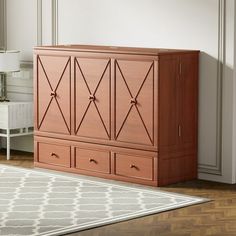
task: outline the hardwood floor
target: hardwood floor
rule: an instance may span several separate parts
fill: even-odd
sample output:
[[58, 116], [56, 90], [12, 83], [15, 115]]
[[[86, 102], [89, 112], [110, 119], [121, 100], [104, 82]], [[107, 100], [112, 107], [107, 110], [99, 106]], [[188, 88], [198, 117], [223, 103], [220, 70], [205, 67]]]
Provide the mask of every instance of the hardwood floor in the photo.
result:
[[[167, 186], [161, 188], [162, 190], [198, 196], [212, 199], [213, 201], [201, 204], [153, 215], [106, 226], [84, 231], [78, 233], [70, 234], [70, 236], [150, 236], [203, 236], [207, 235], [222, 236], [236, 236], [236, 185], [230, 185], [198, 180], [197, 180]], [[6, 164], [28, 168], [33, 168], [33, 157], [31, 153], [17, 152], [12, 152], [12, 160], [8, 161], [5, 160], [5, 154], [2, 150], [0, 153], [0, 164]]]
[[26, 168], [33, 168], [33, 154], [31, 153], [24, 152], [11, 150], [11, 160], [6, 160], [6, 150], [0, 149], [0, 164], [6, 164], [14, 166], [18, 166]]

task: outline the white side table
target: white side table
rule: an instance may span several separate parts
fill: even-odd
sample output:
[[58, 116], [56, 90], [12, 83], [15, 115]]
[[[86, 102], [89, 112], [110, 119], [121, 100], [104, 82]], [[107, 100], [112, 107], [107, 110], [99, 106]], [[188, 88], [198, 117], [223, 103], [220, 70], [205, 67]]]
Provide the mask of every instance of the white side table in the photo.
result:
[[0, 137], [5, 137], [7, 140], [7, 160], [10, 160], [10, 138], [20, 136], [33, 134], [33, 103], [31, 102], [0, 102]]

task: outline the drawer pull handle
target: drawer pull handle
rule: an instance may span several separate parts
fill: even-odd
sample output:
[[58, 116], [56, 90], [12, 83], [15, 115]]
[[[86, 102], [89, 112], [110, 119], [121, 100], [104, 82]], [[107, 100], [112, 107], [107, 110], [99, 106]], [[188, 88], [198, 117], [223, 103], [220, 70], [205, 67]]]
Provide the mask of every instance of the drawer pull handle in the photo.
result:
[[89, 100], [91, 101], [95, 101], [95, 96], [91, 94], [90, 96], [89, 94]]
[[51, 91], [51, 95], [50, 93], [51, 97], [56, 97], [56, 92], [55, 91]]
[[58, 158], [59, 157], [56, 153], [52, 152], [51, 155], [51, 157], [55, 157]]
[[130, 168], [138, 169], [134, 164], [132, 164], [131, 163]]
[[95, 159], [91, 158], [90, 157], [89, 162], [93, 162], [93, 163], [97, 164], [97, 161]]
[[132, 98], [130, 102], [132, 105], [136, 105], [137, 104], [137, 100], [134, 98]]

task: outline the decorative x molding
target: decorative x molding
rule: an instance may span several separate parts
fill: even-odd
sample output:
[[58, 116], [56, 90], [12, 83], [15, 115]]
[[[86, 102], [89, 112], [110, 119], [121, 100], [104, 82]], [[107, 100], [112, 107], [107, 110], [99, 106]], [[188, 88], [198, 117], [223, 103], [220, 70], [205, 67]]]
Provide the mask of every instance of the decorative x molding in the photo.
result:
[[[43, 121], [44, 121], [50, 106], [53, 100], [55, 101], [62, 117], [69, 133], [70, 133], [70, 128], [66, 121], [65, 116], [64, 118], [63, 112], [59, 103], [58, 98], [57, 90], [63, 77], [65, 72], [67, 68], [70, 63], [70, 57], [66, 63], [62, 73], [54, 89], [52, 85], [50, 82], [50, 78], [49, 78], [41, 60], [39, 56], [38, 58], [38, 62], [39, 61], [44, 73], [46, 79], [51, 91], [50, 94], [44, 96], [50, 96], [50, 99], [46, 107], [46, 109], [41, 121], [39, 123], [38, 128], [39, 130], [43, 123]], [[55, 81], [55, 78], [54, 79]]]
[[130, 100], [128, 101], [130, 104], [129, 108], [121, 125], [117, 133], [116, 134], [116, 139], [118, 138], [124, 126], [126, 121], [130, 114], [132, 109], [135, 109], [137, 112], [142, 124], [151, 143], [153, 144], [153, 135], [150, 135], [146, 125], [145, 126], [144, 118], [143, 120], [138, 104], [139, 106], [139, 102], [138, 100], [140, 92], [142, 89], [147, 79], [150, 72], [154, 67], [154, 63], [152, 63], [147, 72], [136, 94], [132, 94], [131, 90], [126, 80], [118, 61], [116, 61], [116, 66], [118, 69], [124, 82], [128, 92], [130, 96]]
[[89, 78], [85, 78], [85, 76], [79, 63], [77, 59], [75, 59], [76, 64], [79, 69], [82, 76], [84, 82], [86, 86], [88, 94], [88, 103], [86, 107], [85, 111], [82, 117], [76, 130], [76, 132], [77, 134], [83, 122], [85, 117], [87, 114], [87, 112], [92, 104], [94, 105], [97, 112], [99, 116], [101, 122], [108, 137], [109, 139], [110, 137], [110, 133], [107, 128], [98, 107], [96, 103], [97, 102], [96, 95], [97, 90], [98, 92], [99, 86], [107, 70], [110, 65], [111, 61], [109, 59], [96, 86], [93, 92], [88, 83], [87, 80]]

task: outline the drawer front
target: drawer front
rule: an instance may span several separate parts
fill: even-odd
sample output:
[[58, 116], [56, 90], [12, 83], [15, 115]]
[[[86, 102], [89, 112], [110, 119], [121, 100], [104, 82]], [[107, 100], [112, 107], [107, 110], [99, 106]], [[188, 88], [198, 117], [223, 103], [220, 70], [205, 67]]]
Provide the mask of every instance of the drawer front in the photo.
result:
[[86, 170], [91, 171], [105, 173], [110, 173], [110, 152], [108, 151], [92, 150], [88, 149], [76, 148], [75, 167], [78, 169]]
[[71, 155], [70, 146], [66, 146], [53, 144], [42, 143], [38, 143], [38, 158], [39, 162], [48, 164], [61, 166], [66, 167], [70, 167], [71, 165]]
[[149, 180], [153, 180], [154, 166], [154, 159], [149, 157], [145, 157], [121, 154], [115, 154], [115, 174], [118, 175], [122, 176], [135, 178]]

